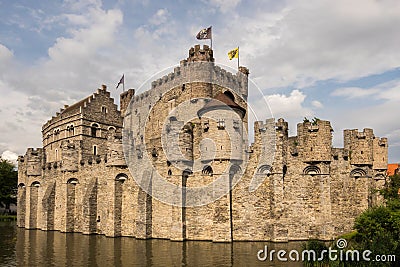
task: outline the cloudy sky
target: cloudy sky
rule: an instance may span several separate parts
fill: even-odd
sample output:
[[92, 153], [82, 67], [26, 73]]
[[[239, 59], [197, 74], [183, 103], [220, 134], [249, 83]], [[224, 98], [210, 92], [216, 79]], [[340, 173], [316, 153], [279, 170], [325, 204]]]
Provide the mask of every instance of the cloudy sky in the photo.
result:
[[[11, 159], [17, 154], [24, 154], [26, 147], [41, 147], [41, 126], [65, 104], [70, 104], [92, 93], [103, 84], [107, 84], [116, 100], [120, 92], [114, 89], [122, 73], [126, 75], [126, 87], [138, 88], [150, 77], [159, 71], [177, 64], [181, 59], [186, 58], [188, 49], [196, 43], [208, 44], [208, 41], [197, 41], [194, 37], [201, 28], [213, 25], [213, 49], [217, 63], [234, 67], [236, 62], [227, 60], [227, 51], [240, 45], [240, 63], [250, 69], [250, 77], [262, 92], [276, 118], [283, 117], [290, 122], [290, 133], [295, 134], [296, 124], [306, 117], [317, 117], [331, 121], [334, 129], [334, 146], [342, 147], [342, 130], [346, 128], [373, 128], [377, 136], [389, 137], [389, 162], [400, 162], [400, 29], [400, 0], [314, 0], [300, 1], [292, 0], [270, 1], [252, 0], [150, 1], [66, 0], [16, 1], [0, 0], [0, 155]], [[259, 100], [252, 100], [251, 105], [257, 109], [264, 108]]]

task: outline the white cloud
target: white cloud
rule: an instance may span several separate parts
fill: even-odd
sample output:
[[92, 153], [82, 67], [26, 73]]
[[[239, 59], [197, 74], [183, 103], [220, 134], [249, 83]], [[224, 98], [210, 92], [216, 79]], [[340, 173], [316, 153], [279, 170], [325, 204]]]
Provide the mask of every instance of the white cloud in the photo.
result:
[[[225, 28], [219, 30], [219, 39], [225, 40], [224, 50], [229, 50], [229, 46], [239, 44], [241, 48], [241, 62], [245, 65], [251, 66], [252, 77], [259, 77], [260, 87], [270, 87], [293, 86], [300, 88], [314, 84], [316, 81], [332, 79], [344, 81], [386, 71], [399, 66], [400, 56], [398, 49], [400, 38], [397, 27], [400, 23], [400, 1], [390, 1], [357, 0], [349, 2], [345, 0], [333, 1], [322, 1], [318, 0], [304, 1], [292, 0], [275, 12], [268, 14], [268, 3], [259, 5], [249, 17], [240, 17], [237, 12], [224, 17]], [[220, 59], [226, 61], [224, 54]]]
[[298, 90], [293, 90], [289, 96], [282, 94], [275, 94], [267, 96], [266, 95], [266, 99], [271, 109], [273, 114], [276, 118], [280, 117], [287, 118], [294, 118], [310, 116], [314, 113], [308, 108], [305, 108], [303, 105], [306, 95], [302, 92]]
[[345, 88], [340, 88], [335, 90], [330, 94], [333, 96], [338, 96], [345, 97], [350, 99], [357, 98], [365, 97], [377, 94], [380, 91], [377, 89], [365, 89], [357, 87], [347, 87]]
[[332, 96], [343, 97], [350, 99], [369, 97], [373, 97], [373, 99], [380, 99], [392, 101], [400, 101], [400, 79], [396, 79], [398, 80], [394, 80], [380, 84], [372, 88], [365, 89], [358, 87], [348, 87], [335, 89], [331, 94]]
[[64, 0], [64, 1], [63, 5], [67, 8], [68, 8], [74, 11], [81, 11], [91, 7], [100, 8], [101, 8], [102, 4], [102, 1], [100, 0]]
[[170, 14], [169, 14], [168, 10], [164, 8], [165, 9], [159, 9], [149, 20], [150, 23], [154, 25], [160, 25], [166, 23]]
[[7, 150], [3, 152], [1, 156], [2, 159], [8, 160], [15, 164], [17, 163], [18, 155], [15, 153], [11, 151]]
[[380, 92], [378, 96], [380, 99], [384, 99], [390, 101], [400, 101], [400, 79], [398, 79], [396, 80], [391, 81], [381, 84], [378, 88], [379, 91], [380, 89]]
[[203, 2], [204, 2], [219, 9], [222, 13], [227, 13], [229, 12], [237, 6], [241, 1], [242, 0], [203, 0]]
[[0, 62], [1, 66], [8, 61], [13, 57], [13, 55], [12, 51], [11, 51], [6, 47], [4, 45], [0, 44]]
[[[117, 30], [121, 26], [123, 18], [122, 12], [116, 9], [106, 10], [95, 7], [95, 2], [91, 1], [90, 7], [86, 10], [81, 10], [83, 18], [81, 23], [74, 21], [69, 21], [68, 27], [69, 37], [60, 36], [48, 50], [48, 57], [44, 57], [34, 64], [25, 65], [19, 64], [12, 58], [12, 52], [4, 46], [0, 44], [0, 70], [4, 68], [6, 72], [0, 72], [0, 92], [2, 96], [0, 100], [1, 112], [2, 148], [22, 154], [27, 147], [36, 147], [41, 145], [41, 125], [65, 104], [70, 104], [90, 94], [102, 83], [102, 79], [112, 76], [115, 71], [108, 63], [115, 59], [104, 51], [116, 47], [115, 43]], [[29, 139], [25, 134], [29, 132]]]
[[311, 102], [312, 106], [315, 108], [319, 109], [323, 108], [323, 104], [319, 101], [315, 100]]
[[83, 57], [86, 58], [95, 54], [100, 48], [109, 46], [115, 41], [114, 34], [119, 26], [121, 25], [123, 16], [121, 10], [110, 10], [106, 11], [99, 9], [90, 9], [86, 19], [90, 21], [90, 26], [86, 28], [70, 29], [72, 36], [71, 38], [60, 37], [56, 41], [55, 45], [48, 50], [51, 59], [55, 61], [59, 60], [72, 61], [76, 61], [80, 64], [79, 60]]

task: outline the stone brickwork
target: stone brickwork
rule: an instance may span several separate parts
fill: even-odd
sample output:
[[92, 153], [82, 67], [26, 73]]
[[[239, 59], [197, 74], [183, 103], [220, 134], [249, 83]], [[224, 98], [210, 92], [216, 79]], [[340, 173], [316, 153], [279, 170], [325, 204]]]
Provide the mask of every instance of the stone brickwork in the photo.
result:
[[[136, 95], [133, 89], [121, 93], [119, 111], [105, 85], [92, 95], [70, 106], [66, 106], [42, 126], [43, 148], [28, 149], [25, 155], [19, 157], [18, 200], [18, 226], [31, 229], [56, 230], [63, 232], [80, 232], [84, 234], [103, 234], [110, 237], [125, 236], [140, 238], [161, 238], [173, 240], [207, 240], [227, 242], [235, 240], [269, 240], [276, 241], [303, 240], [313, 238], [328, 240], [351, 230], [355, 219], [362, 211], [382, 201], [375, 192], [385, 184], [388, 142], [386, 138], [375, 137], [371, 129], [344, 131], [344, 148], [332, 148], [332, 128], [329, 121], [319, 120], [307, 121], [297, 124], [297, 136], [288, 136], [288, 123], [281, 119], [254, 122], [254, 143], [249, 146], [246, 134], [248, 127], [247, 102], [249, 69], [241, 67], [236, 75], [214, 65], [213, 51], [207, 46], [195, 46], [189, 50], [189, 56], [171, 73], [151, 83], [151, 89]], [[202, 199], [191, 199], [187, 189], [209, 185], [219, 177], [224, 181], [211, 188], [210, 195], [226, 190], [226, 194], [211, 203], [199, 206], [190, 205]], [[156, 175], [181, 188], [175, 193], [174, 206], [151, 195], [170, 192], [159, 192]], [[148, 157], [158, 173], [142, 164], [128, 166], [126, 157], [141, 160]], [[177, 119], [187, 112], [197, 114], [191, 120], [185, 121]], [[123, 143], [129, 139], [134, 140], [125, 153]], [[185, 104], [183, 111], [174, 109]], [[145, 181], [140, 187], [137, 181]]]

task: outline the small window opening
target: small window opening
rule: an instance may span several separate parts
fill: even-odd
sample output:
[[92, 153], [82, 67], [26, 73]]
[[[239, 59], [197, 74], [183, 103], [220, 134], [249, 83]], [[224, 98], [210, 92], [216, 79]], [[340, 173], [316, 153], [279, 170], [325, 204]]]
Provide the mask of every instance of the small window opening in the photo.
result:
[[95, 125], [94, 123], [91, 127], [91, 136], [93, 137], [97, 137], [97, 134], [99, 130], [98, 127], [99, 129], [99, 125], [95, 123]]
[[217, 125], [218, 129], [224, 129], [225, 127], [225, 120], [221, 119], [219, 119]]
[[211, 166], [207, 165], [203, 167], [202, 173], [203, 175], [207, 175], [212, 176], [213, 174], [213, 170]]

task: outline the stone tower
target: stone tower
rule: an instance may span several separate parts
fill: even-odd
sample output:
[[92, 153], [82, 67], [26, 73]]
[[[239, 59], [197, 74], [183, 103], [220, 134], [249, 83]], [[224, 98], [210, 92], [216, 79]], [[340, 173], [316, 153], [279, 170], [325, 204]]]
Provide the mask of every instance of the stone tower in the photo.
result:
[[289, 124], [282, 118], [254, 122], [254, 143], [249, 146], [247, 137], [248, 123], [248, 68], [240, 67], [234, 74], [214, 64], [213, 50], [209, 47], [196, 45], [189, 50], [188, 56], [170, 73], [153, 81], [149, 90], [136, 94], [132, 88], [120, 95], [120, 110], [104, 85], [91, 95], [72, 105], [66, 105], [42, 126], [43, 148], [28, 148], [24, 156], [18, 157], [18, 226], [30, 229], [55, 230], [88, 234], [103, 234], [107, 236], [130, 236], [138, 238], [160, 238], [174, 240], [211, 240], [217, 242], [229, 242], [234, 240], [279, 241], [317, 239], [330, 240], [352, 230], [355, 218], [366, 209], [379, 203], [381, 199], [377, 193], [384, 184], [386, 175], [388, 139], [376, 137], [371, 129], [344, 131], [344, 148], [332, 147], [332, 127], [329, 121], [322, 120], [304, 121], [297, 125], [297, 135], [289, 137]]

